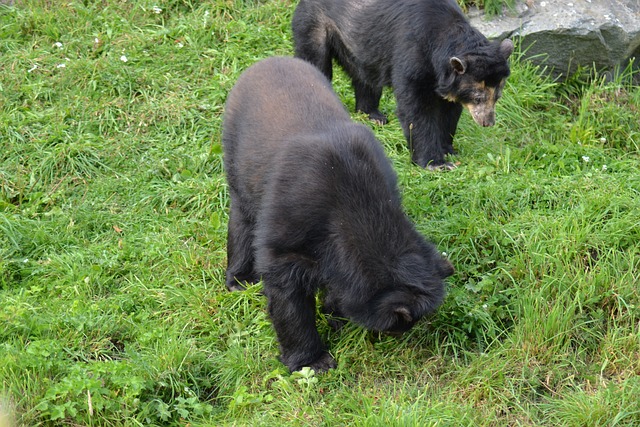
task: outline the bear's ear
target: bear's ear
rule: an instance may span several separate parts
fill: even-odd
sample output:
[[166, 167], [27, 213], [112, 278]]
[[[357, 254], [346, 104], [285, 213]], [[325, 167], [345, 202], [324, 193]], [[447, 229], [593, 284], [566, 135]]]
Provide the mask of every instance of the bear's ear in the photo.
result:
[[455, 269], [453, 265], [449, 260], [444, 257], [442, 257], [438, 265], [439, 268], [438, 268], [442, 278], [446, 278], [454, 274], [455, 273]]
[[462, 60], [456, 57], [451, 57], [450, 60], [450, 64], [457, 74], [461, 75], [465, 73], [466, 69], [466, 63]]
[[509, 57], [512, 53], [514, 49], [514, 45], [512, 41], [510, 39], [506, 39], [501, 42], [499, 50], [504, 59], [508, 59]]
[[394, 313], [400, 316], [405, 322], [410, 323], [413, 321], [413, 317], [411, 315], [410, 311], [407, 307], [403, 306], [399, 306], [401, 307], [397, 307], [394, 309]]

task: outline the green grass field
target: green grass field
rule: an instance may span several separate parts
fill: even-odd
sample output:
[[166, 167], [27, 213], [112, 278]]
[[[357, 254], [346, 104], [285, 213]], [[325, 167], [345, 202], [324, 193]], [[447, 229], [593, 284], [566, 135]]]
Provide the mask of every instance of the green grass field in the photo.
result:
[[[405, 207], [421, 232], [449, 256], [458, 271], [449, 281], [448, 297], [440, 310], [400, 339], [375, 336], [352, 324], [334, 333], [321, 318], [318, 324], [340, 366], [324, 375], [304, 371], [290, 375], [277, 359], [278, 348], [258, 285], [244, 292], [228, 293], [224, 285], [228, 196], [222, 166], [220, 134], [225, 97], [242, 70], [263, 57], [292, 54], [290, 20], [296, 2], [256, 0], [76, 1], [26, 0], [0, 10], [0, 426], [560, 426], [640, 426], [640, 88], [631, 86], [628, 72], [609, 82], [596, 75], [587, 83], [576, 78], [559, 85], [514, 53], [512, 73], [498, 107], [496, 127], [481, 129], [464, 112], [456, 139], [458, 168], [450, 172], [428, 172], [411, 164], [389, 90], [382, 99], [382, 110], [391, 116], [389, 125], [372, 127], [398, 172]], [[338, 72], [334, 87], [351, 112], [355, 103], [348, 79]]]

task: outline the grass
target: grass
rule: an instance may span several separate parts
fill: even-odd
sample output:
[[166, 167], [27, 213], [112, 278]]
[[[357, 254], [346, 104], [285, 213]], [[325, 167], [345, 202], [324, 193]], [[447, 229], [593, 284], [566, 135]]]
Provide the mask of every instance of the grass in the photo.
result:
[[484, 11], [487, 15], [492, 16], [498, 15], [502, 13], [505, 9], [509, 9], [514, 7], [516, 0], [458, 0], [458, 4], [464, 9], [462, 10], [467, 10], [471, 6], [475, 6]]
[[[0, 426], [333, 425], [374, 426], [640, 426], [640, 309], [638, 293], [640, 278], [640, 89], [631, 85], [628, 73], [609, 81], [594, 74], [588, 83], [558, 84], [514, 53], [511, 76], [497, 110], [497, 126], [482, 130], [464, 112], [456, 139], [458, 169], [436, 174], [411, 166], [390, 90], [384, 93], [382, 108], [392, 119], [387, 126], [372, 126], [398, 172], [405, 208], [420, 230], [450, 256], [457, 270], [442, 308], [401, 339], [374, 336], [351, 324], [336, 334], [318, 322], [340, 367], [322, 376], [306, 371], [290, 375], [277, 360], [278, 348], [258, 285], [242, 293], [227, 293], [223, 285], [228, 201], [220, 148], [220, 129], [225, 97], [242, 70], [262, 57], [292, 54], [290, 23], [294, 2], [222, 0], [201, 3], [187, 0], [89, 2], [36, 0], [0, 8], [0, 301]], [[338, 72], [334, 87], [351, 111], [355, 102], [346, 76]]]

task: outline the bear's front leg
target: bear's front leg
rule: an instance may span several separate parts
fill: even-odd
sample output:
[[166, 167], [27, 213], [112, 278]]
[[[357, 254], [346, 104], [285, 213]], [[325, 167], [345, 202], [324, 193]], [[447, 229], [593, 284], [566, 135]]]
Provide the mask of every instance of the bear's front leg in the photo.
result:
[[421, 167], [433, 169], [452, 169], [456, 167], [445, 159], [446, 154], [453, 154], [453, 139], [462, 110], [461, 105], [443, 99], [430, 90], [419, 85], [403, 82], [396, 87], [397, 113], [412, 155], [412, 160]]
[[345, 325], [347, 320], [338, 307], [339, 307], [338, 302], [333, 294], [327, 290], [325, 290], [322, 296], [322, 312], [325, 314], [328, 324], [333, 330], [338, 331]]
[[316, 315], [315, 296], [313, 292], [308, 292], [303, 283], [297, 283], [290, 278], [295, 274], [287, 274], [289, 280], [285, 281], [275, 279], [273, 275], [267, 274], [263, 276], [264, 282], [264, 292], [268, 299], [268, 311], [279, 341], [281, 352], [280, 360], [293, 372], [307, 366], [318, 372], [323, 372], [336, 367], [336, 363], [332, 356], [326, 351], [316, 327]]

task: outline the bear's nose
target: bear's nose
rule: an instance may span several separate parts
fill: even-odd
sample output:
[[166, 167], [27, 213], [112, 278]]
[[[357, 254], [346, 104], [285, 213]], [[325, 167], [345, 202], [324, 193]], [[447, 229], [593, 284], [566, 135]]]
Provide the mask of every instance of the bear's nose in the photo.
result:
[[493, 113], [492, 113], [485, 115], [482, 119], [482, 123], [481, 123], [483, 127], [489, 127], [494, 125], [495, 123], [495, 117]]

